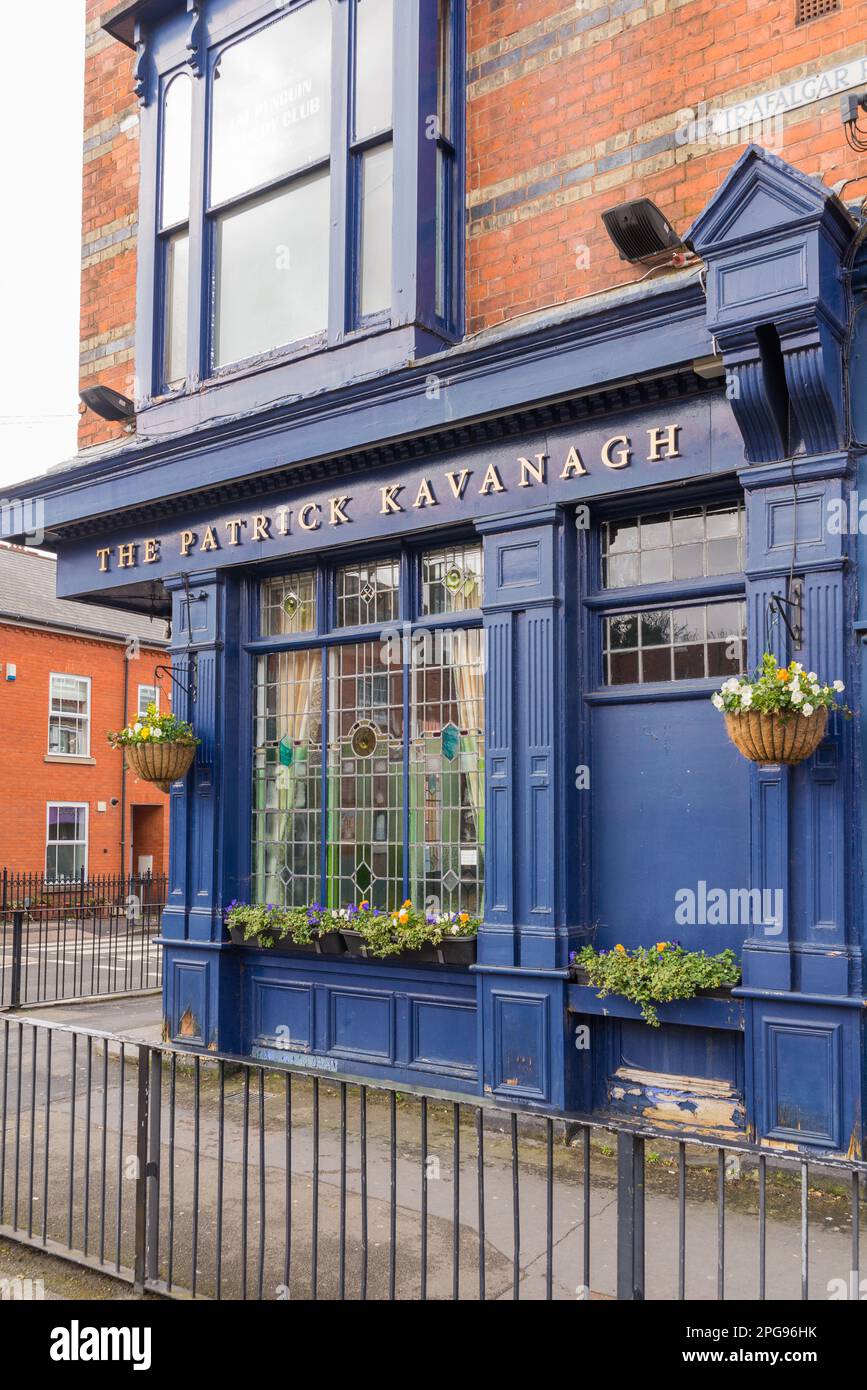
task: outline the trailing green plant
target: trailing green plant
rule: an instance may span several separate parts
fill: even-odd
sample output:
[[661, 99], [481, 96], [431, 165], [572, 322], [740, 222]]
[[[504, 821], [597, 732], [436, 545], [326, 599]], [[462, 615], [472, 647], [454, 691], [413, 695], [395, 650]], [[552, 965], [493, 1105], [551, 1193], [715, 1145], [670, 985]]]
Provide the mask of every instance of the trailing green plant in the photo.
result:
[[407, 951], [417, 950], [428, 943], [437, 945], [447, 936], [476, 936], [482, 920], [465, 913], [431, 913], [415, 908], [409, 900], [393, 911], [374, 908], [366, 901], [343, 908], [326, 908], [317, 903], [298, 908], [284, 908], [274, 904], [256, 905], [233, 901], [226, 910], [225, 923], [230, 929], [241, 930], [245, 941], [254, 941], [266, 948], [287, 937], [297, 945], [314, 944], [317, 935], [333, 931], [356, 931], [363, 937], [369, 954], [381, 958]]
[[649, 947], [638, 947], [631, 951], [619, 944], [609, 951], [597, 951], [589, 944], [571, 955], [573, 965], [587, 972], [591, 984], [600, 989], [600, 998], [612, 993], [622, 995], [639, 1005], [645, 1022], [655, 1027], [660, 1026], [655, 1004], [694, 997], [698, 991], [737, 984], [741, 977], [740, 967], [733, 952], [728, 949], [715, 956], [708, 956], [702, 951], [687, 951], [677, 942], [664, 941]]
[[172, 713], [160, 715], [154, 703], [150, 704], [145, 712], [120, 732], [108, 733], [108, 741], [114, 747], [121, 747], [154, 743], [165, 743], [186, 746], [196, 746], [202, 741], [196, 737], [193, 727], [188, 722], [177, 719]]
[[821, 682], [815, 672], [805, 672], [802, 665], [793, 661], [788, 667], [780, 667], [772, 653], [765, 652], [755, 677], [732, 677], [724, 682], [720, 690], [711, 697], [714, 707], [724, 713], [738, 714], [753, 711], [765, 714], [776, 714], [783, 722], [795, 716], [809, 717], [820, 709], [835, 709], [849, 717], [851, 713], [847, 706], [839, 704], [838, 696], [846, 689], [842, 680], [835, 680], [830, 684]]

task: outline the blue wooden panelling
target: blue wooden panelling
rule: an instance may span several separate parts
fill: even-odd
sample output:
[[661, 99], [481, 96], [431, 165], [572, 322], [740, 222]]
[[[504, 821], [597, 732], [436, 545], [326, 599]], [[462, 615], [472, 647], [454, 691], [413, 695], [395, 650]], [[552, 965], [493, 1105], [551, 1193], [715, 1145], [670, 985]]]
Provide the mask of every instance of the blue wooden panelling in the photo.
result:
[[784, 1017], [764, 1017], [763, 1022], [763, 1043], [766, 1054], [767, 1103], [764, 1131], [768, 1137], [800, 1143], [822, 1144], [838, 1150], [841, 1146], [840, 1084], [842, 1071], [842, 1033], [840, 1024], [811, 1027], [801, 1022], [792, 1024]]
[[518, 1099], [547, 1103], [551, 1098], [549, 1072], [549, 1013], [550, 1001], [547, 993], [513, 993], [495, 986], [490, 993], [491, 1016], [492, 1093], [509, 1102]]
[[210, 958], [201, 959], [181, 958], [173, 956], [169, 958], [170, 973], [169, 988], [170, 1005], [168, 1012], [170, 1035], [173, 1041], [206, 1046], [210, 1036]]
[[250, 988], [251, 1038], [259, 1043], [282, 1040], [299, 1049], [311, 1049], [314, 1041], [314, 988], [312, 983], [287, 981], [258, 976], [251, 971]]
[[451, 1074], [476, 1079], [477, 1010], [474, 1004], [457, 1003], [446, 999], [412, 997], [411, 1001], [409, 1066], [444, 1075]]
[[388, 1063], [394, 1062], [394, 1000], [390, 993], [334, 987], [328, 993], [328, 1021], [326, 1050], [332, 1055]]
[[292, 1051], [292, 1062], [313, 1067], [326, 1063], [333, 1069], [358, 1071], [391, 1079], [412, 1078], [412, 1083], [475, 1090], [479, 1074], [477, 983], [471, 972], [427, 967], [406, 968], [391, 961], [382, 962], [263, 952], [255, 948], [227, 947], [221, 955], [222, 971], [239, 979], [241, 1027], [245, 1038], [244, 1050], [279, 1060], [281, 1051]]
[[[749, 768], [725, 736], [706, 692], [701, 698], [655, 699], [650, 695], [640, 703], [599, 702], [592, 709], [593, 786], [592, 805], [593, 879], [592, 922], [597, 946], [611, 950], [618, 942], [628, 947], [676, 938], [689, 949], [715, 953], [729, 947], [739, 951], [748, 930], [742, 923], [715, 924], [714, 917], [742, 915], [741, 899], [731, 900], [731, 890], [745, 889], [749, 882]], [[723, 889], [728, 900], [725, 914], [718, 913], [708, 898], [713, 889]]]

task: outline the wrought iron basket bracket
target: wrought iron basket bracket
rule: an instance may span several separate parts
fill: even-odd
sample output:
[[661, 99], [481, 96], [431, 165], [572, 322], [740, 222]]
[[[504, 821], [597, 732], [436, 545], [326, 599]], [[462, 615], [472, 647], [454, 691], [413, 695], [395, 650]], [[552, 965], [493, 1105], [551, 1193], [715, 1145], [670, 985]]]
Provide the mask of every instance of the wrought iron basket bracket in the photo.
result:
[[157, 679], [166, 676], [186, 695], [191, 704], [196, 703], [198, 690], [198, 661], [196, 652], [190, 652], [188, 658], [189, 683], [185, 682], [173, 669], [162, 663], [154, 668], [154, 675]]
[[[781, 619], [792, 643], [794, 650], [801, 650], [803, 643], [803, 581], [799, 578], [793, 578], [789, 585], [790, 598], [780, 594], [772, 594], [768, 601], [767, 608], [768, 621], [775, 613]], [[770, 620], [767, 627], [770, 631]], [[792, 616], [787, 613], [787, 608]]]

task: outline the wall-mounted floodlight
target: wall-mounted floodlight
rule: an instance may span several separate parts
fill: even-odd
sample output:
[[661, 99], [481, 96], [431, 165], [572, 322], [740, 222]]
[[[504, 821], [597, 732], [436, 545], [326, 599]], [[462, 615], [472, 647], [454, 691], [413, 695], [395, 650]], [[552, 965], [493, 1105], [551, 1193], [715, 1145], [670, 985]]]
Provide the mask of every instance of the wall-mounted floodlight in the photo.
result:
[[86, 406], [102, 419], [127, 423], [135, 417], [135, 404], [127, 397], [105, 386], [95, 386], [80, 391], [80, 398]]
[[650, 199], [642, 198], [621, 204], [602, 213], [602, 219], [608, 234], [622, 259], [632, 263], [659, 264], [665, 261], [676, 263], [679, 256], [687, 254], [687, 250], [679, 237], [662, 213]]

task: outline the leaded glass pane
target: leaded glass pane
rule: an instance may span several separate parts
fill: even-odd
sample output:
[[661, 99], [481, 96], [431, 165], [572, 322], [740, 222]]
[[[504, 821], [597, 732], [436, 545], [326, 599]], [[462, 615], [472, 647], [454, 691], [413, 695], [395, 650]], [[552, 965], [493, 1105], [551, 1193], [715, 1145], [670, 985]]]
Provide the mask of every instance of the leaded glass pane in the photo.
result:
[[604, 524], [602, 539], [602, 586], [609, 589], [646, 584], [739, 573], [743, 565], [743, 507], [738, 503], [719, 503], [706, 506], [698, 505]]
[[468, 544], [448, 547], [441, 550], [426, 552], [422, 558], [422, 615], [429, 616], [480, 608], [482, 603], [483, 553], [481, 544]]
[[271, 636], [301, 634], [316, 631], [317, 621], [316, 570], [306, 570], [267, 580], [261, 585], [260, 593], [261, 615], [261, 636]]
[[414, 644], [411, 670], [412, 724], [410, 752], [410, 895], [415, 903], [432, 911], [481, 911], [484, 875], [484, 633], [479, 629], [433, 633], [424, 644]]
[[605, 618], [604, 639], [605, 683], [609, 685], [661, 682], [739, 674], [746, 668], [746, 607], [742, 599], [730, 601], [616, 614]]
[[258, 658], [254, 693], [253, 854], [253, 901], [300, 907], [318, 899], [321, 879], [322, 811], [322, 654], [318, 651], [271, 654]]
[[399, 563], [395, 558], [343, 567], [336, 572], [336, 619], [338, 627], [350, 627], [392, 622], [399, 617]]
[[381, 908], [395, 908], [403, 899], [404, 849], [403, 817], [404, 797], [403, 759], [404, 755], [403, 665], [387, 665], [387, 653], [380, 642], [370, 642], [334, 648], [329, 654], [328, 829], [328, 903], [339, 907], [366, 900]]

